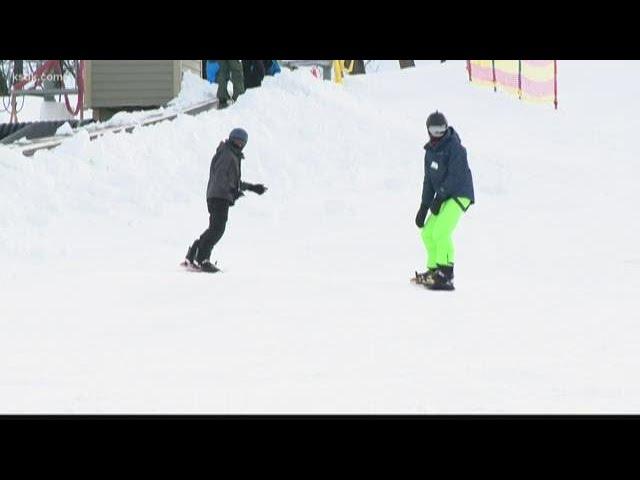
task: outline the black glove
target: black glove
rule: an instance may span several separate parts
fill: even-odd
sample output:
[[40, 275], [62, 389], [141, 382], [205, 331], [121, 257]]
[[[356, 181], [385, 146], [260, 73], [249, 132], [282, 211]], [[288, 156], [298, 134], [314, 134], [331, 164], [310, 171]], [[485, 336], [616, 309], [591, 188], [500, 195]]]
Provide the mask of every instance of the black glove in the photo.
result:
[[421, 205], [416, 216], [415, 223], [418, 228], [423, 228], [428, 209], [425, 205]]
[[443, 195], [437, 194], [434, 199], [431, 205], [430, 209], [433, 214], [436, 215], [439, 213], [442, 203], [447, 199], [442, 196]]
[[259, 195], [262, 195], [267, 189], [268, 188], [261, 184], [254, 184], [256, 185], [251, 185], [249, 188], [250, 190]]

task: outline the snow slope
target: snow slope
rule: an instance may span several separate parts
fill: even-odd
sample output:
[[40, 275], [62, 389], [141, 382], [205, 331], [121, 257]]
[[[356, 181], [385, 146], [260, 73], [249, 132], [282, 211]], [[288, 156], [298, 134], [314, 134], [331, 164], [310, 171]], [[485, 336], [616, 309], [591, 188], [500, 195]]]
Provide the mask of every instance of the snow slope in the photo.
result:
[[[463, 62], [448, 61], [347, 79], [343, 86], [317, 80], [304, 71], [285, 72], [248, 91], [235, 106], [90, 141], [85, 134], [68, 139], [59, 148], [26, 158], [0, 147], [0, 301], [0, 412], [173, 413], [544, 413], [639, 412], [640, 387], [634, 379], [640, 365], [637, 288], [640, 284], [640, 222], [634, 208], [638, 149], [633, 142], [640, 96], [639, 62], [559, 62], [560, 110], [527, 104], [468, 84]], [[456, 292], [431, 292], [407, 283], [414, 270], [424, 268], [423, 250], [414, 221], [421, 188], [426, 115], [437, 108], [445, 113], [467, 147], [478, 199], [457, 230]], [[205, 192], [210, 159], [219, 141], [238, 125], [250, 132], [242, 176], [271, 188], [262, 198], [249, 193], [231, 209], [227, 232], [212, 254], [226, 272], [215, 276], [182, 272], [177, 266], [190, 242], [207, 226]], [[605, 91], [601, 78], [617, 78]]]

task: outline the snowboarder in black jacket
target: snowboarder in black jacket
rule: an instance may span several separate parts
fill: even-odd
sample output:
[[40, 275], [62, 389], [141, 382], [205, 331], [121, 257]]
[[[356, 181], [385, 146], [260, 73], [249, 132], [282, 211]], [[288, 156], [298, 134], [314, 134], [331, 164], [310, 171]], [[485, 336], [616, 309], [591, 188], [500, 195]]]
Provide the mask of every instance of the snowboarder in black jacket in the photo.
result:
[[211, 163], [209, 181], [207, 187], [207, 203], [209, 215], [209, 226], [202, 234], [189, 248], [183, 265], [207, 272], [215, 272], [219, 269], [210, 263], [210, 255], [213, 248], [222, 237], [224, 233], [228, 216], [228, 210], [242, 194], [246, 190], [262, 195], [267, 189], [263, 184], [252, 184], [241, 181], [241, 161], [244, 157], [242, 151], [248, 140], [248, 133], [239, 127], [231, 131], [228, 139], [220, 143]]

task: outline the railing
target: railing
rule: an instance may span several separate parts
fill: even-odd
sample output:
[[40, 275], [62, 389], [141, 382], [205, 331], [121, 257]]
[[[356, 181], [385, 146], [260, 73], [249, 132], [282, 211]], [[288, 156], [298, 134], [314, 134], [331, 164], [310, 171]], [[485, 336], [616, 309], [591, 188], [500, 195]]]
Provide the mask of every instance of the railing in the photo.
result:
[[[10, 123], [18, 123], [17, 115], [20, 110], [17, 105], [17, 97], [32, 96], [50, 96], [59, 95], [64, 96], [66, 108], [72, 116], [79, 115], [81, 121], [83, 117], [84, 87], [84, 60], [75, 60], [71, 62], [71, 73], [75, 78], [76, 88], [66, 88], [64, 82], [64, 75], [65, 71], [61, 60], [46, 60], [31, 73], [25, 76], [21, 71], [17, 74], [12, 68], [13, 74], [5, 82], [10, 85]], [[60, 87], [56, 88], [43, 87], [43, 83], [52, 72], [57, 74]], [[75, 107], [70, 104], [69, 95], [78, 95]], [[28, 85], [33, 84], [32, 88], [24, 88]]]

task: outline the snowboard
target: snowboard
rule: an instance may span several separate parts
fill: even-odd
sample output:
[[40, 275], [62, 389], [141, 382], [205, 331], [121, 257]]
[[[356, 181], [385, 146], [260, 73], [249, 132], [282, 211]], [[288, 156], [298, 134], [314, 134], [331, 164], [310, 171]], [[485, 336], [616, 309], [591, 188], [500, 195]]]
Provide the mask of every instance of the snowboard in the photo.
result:
[[418, 276], [418, 272], [415, 272], [415, 276], [410, 278], [410, 283], [418, 286], [422, 286], [426, 289], [430, 290], [443, 291], [451, 291], [456, 290], [452, 283], [447, 284], [443, 285], [437, 286], [433, 284], [427, 284], [421, 281], [418, 281], [417, 274]]
[[217, 267], [217, 262], [213, 263], [214, 271], [212, 272], [204, 271], [192, 264], [184, 260], [184, 261], [180, 263], [180, 266], [184, 268], [185, 270], [190, 272], [209, 273], [218, 273], [223, 271], [221, 269]]

